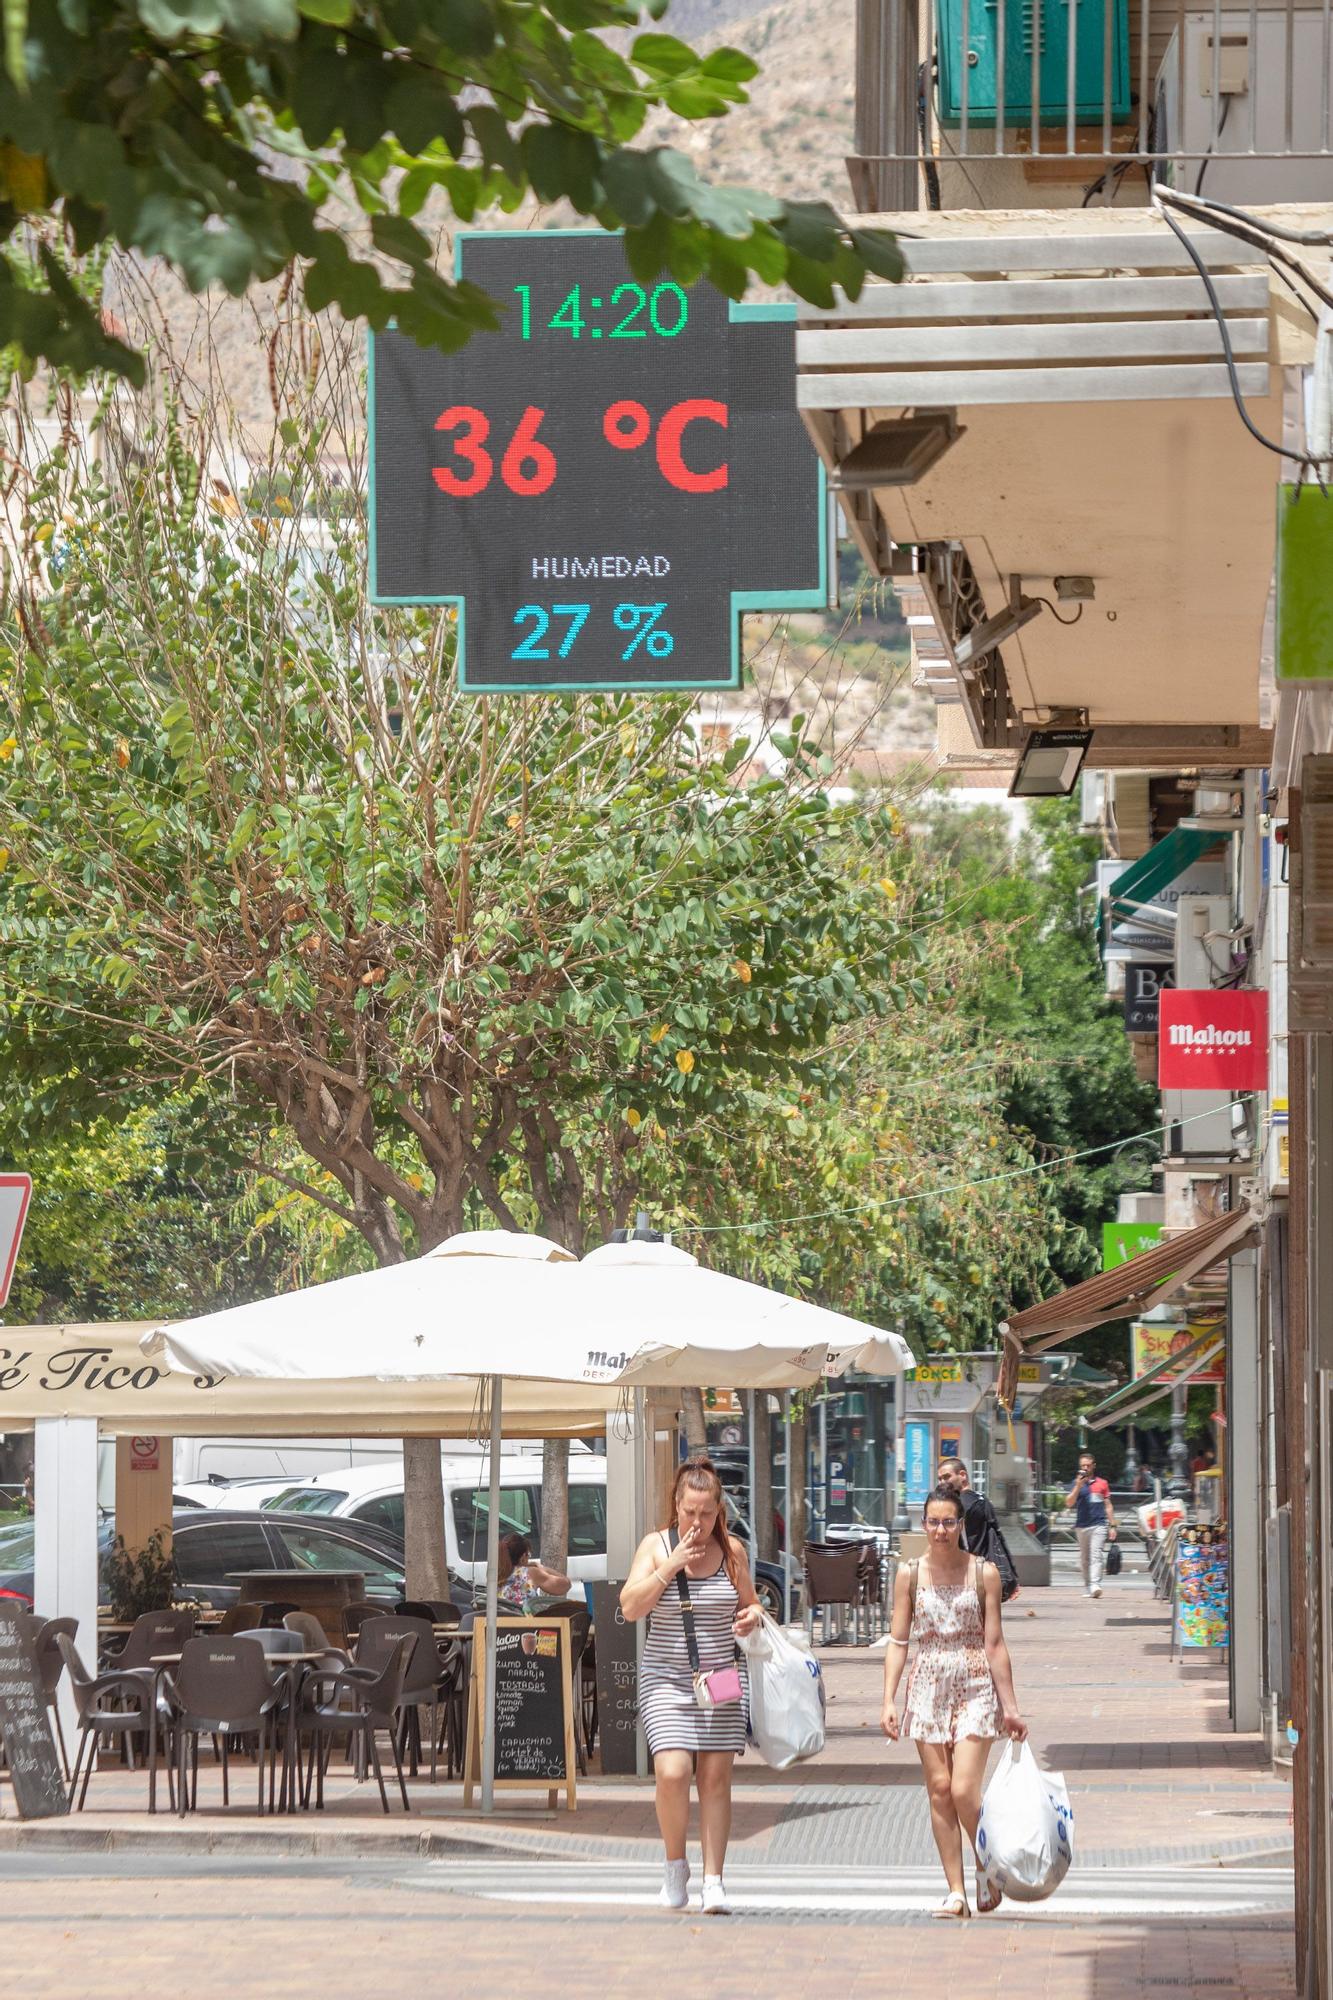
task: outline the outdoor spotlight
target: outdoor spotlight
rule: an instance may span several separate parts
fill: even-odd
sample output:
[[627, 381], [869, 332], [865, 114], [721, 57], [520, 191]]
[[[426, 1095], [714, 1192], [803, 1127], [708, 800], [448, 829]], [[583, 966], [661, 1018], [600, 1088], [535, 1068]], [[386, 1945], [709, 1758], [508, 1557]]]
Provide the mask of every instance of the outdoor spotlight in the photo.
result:
[[878, 421], [838, 465], [832, 484], [836, 490], [856, 491], [915, 484], [963, 433], [953, 410], [915, 411], [900, 418]]
[[1045, 605], [1044, 599], [1027, 597], [1022, 590], [1022, 577], [1012, 573], [1009, 579], [1009, 599], [1004, 609], [973, 626], [954, 642], [952, 648], [955, 666], [959, 669], [972, 666], [991, 651], [1005, 644], [1042, 612]]
[[1078, 782], [1083, 763], [1092, 741], [1093, 731], [1086, 727], [1059, 727], [1033, 730], [1028, 734], [1008, 795], [1017, 798], [1065, 797], [1070, 795]]

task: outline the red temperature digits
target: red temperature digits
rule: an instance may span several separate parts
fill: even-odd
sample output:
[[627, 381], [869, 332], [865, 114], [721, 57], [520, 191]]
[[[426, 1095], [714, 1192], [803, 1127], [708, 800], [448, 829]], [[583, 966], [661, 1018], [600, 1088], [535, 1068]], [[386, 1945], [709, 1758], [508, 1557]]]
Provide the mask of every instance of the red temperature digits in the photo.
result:
[[[487, 489], [495, 467], [490, 453], [483, 448], [490, 431], [489, 418], [474, 406], [460, 405], [447, 408], [435, 422], [437, 431], [460, 431], [452, 441], [454, 451], [470, 469], [465, 477], [450, 467], [433, 467], [433, 478], [441, 490], [456, 497], [470, 497]], [[503, 454], [500, 467], [501, 478], [510, 491], [527, 498], [547, 491], [556, 477], [557, 465], [553, 452], [535, 435], [546, 413], [536, 406], [528, 406]]]
[[[686, 434], [692, 425], [707, 423], [726, 431], [730, 419], [727, 404], [697, 397], [671, 405], [658, 422], [654, 442], [656, 461], [663, 478], [677, 490], [695, 495], [719, 492], [728, 486], [729, 468], [726, 459], [706, 470], [695, 471], [685, 461]], [[443, 411], [434, 424], [437, 431], [451, 433], [450, 445], [458, 465], [432, 467], [432, 476], [440, 490], [454, 497], [470, 498], [487, 490], [495, 470], [494, 458], [485, 446], [490, 434], [490, 419], [476, 406], [454, 405]], [[499, 469], [504, 486], [520, 497], [538, 496], [550, 488], [558, 474], [555, 454], [537, 435], [546, 413], [537, 406], [527, 406], [501, 457]], [[603, 414], [602, 429], [607, 444], [624, 451], [642, 448], [653, 434], [653, 421], [643, 404], [626, 400], [611, 404]]]

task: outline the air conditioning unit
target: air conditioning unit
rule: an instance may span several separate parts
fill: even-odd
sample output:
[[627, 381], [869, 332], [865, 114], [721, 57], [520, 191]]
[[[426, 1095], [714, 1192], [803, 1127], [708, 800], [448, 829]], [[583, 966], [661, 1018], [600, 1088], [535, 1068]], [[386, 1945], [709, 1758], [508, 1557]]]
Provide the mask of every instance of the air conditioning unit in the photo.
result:
[[[1324, 151], [1323, 101], [1333, 49], [1324, 11], [1289, 11], [1284, 5], [1221, 12], [1186, 12], [1171, 34], [1155, 81], [1153, 149], [1161, 158], [1159, 175], [1166, 184], [1231, 204], [1333, 201], [1333, 157], [1299, 158]], [[1269, 160], [1248, 157], [1252, 152], [1288, 155]], [[1288, 77], [1291, 82], [1291, 126], [1287, 126]]]
[[[1004, 125], [1029, 125], [1032, 117], [1034, 57], [1037, 74], [1038, 116], [1042, 126], [1068, 124], [1069, 23], [1075, 21], [1074, 123], [1101, 125], [1108, 94], [1112, 123], [1124, 122], [1130, 109], [1127, 0], [967, 0], [967, 48], [963, 47], [964, 0], [938, 0], [938, 113], [941, 125], [955, 129], [962, 123], [963, 76], [966, 71], [969, 126], [995, 127], [999, 107], [997, 83], [1000, 63], [1000, 10], [1003, 6]], [[1108, 5], [1110, 10], [1110, 91], [1105, 78]]]

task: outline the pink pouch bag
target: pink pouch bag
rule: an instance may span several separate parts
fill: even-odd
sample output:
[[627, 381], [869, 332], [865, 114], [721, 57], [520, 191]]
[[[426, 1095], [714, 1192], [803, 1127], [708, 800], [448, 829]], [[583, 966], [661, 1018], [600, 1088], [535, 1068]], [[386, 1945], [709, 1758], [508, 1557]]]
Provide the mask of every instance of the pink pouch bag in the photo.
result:
[[695, 1700], [698, 1706], [705, 1709], [740, 1702], [743, 1693], [739, 1669], [733, 1665], [708, 1672], [697, 1672], [694, 1677]]
[[[693, 1686], [697, 1706], [706, 1709], [741, 1702], [744, 1692], [738, 1665], [733, 1664], [706, 1672], [702, 1671], [694, 1625], [693, 1608], [687, 1579], [683, 1571], [678, 1571], [676, 1577], [684, 1624], [687, 1649], [693, 1674]], [[674, 1549], [680, 1537], [673, 1529], [669, 1544]]]

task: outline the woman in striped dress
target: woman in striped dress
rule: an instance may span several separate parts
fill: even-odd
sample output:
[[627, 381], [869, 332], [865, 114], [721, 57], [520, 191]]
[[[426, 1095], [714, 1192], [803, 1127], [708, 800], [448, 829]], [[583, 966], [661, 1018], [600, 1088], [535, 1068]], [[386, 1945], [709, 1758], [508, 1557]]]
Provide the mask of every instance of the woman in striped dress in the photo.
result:
[[686, 1852], [692, 1768], [699, 1799], [704, 1875], [701, 1903], [705, 1913], [724, 1914], [728, 1908], [722, 1876], [731, 1819], [732, 1767], [746, 1740], [746, 1700], [705, 1707], [698, 1706], [678, 1575], [687, 1581], [700, 1669], [704, 1675], [739, 1663], [744, 1698], [744, 1663], [736, 1659], [736, 1640], [759, 1627], [761, 1616], [743, 1545], [727, 1534], [723, 1489], [709, 1458], [698, 1455], [679, 1467], [668, 1527], [643, 1539], [620, 1597], [625, 1619], [651, 1618], [639, 1681], [639, 1712], [654, 1761], [657, 1816], [666, 1854], [662, 1904], [675, 1909], [687, 1906], [689, 1869]]

